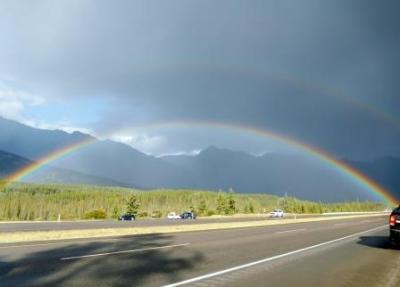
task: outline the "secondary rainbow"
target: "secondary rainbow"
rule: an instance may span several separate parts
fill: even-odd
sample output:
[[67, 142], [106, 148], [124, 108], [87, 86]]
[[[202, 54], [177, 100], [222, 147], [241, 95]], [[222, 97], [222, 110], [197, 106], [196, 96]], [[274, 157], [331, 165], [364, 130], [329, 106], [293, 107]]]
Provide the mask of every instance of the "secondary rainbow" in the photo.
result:
[[[332, 156], [327, 152], [300, 141], [272, 131], [244, 125], [212, 121], [174, 120], [176, 121], [159, 122], [147, 124], [135, 125], [128, 130], [136, 129], [163, 128], [195, 127], [214, 128], [219, 128], [248, 133], [275, 140], [296, 148], [306, 154], [315, 158], [321, 162], [325, 163], [338, 172], [344, 175], [390, 206], [394, 206], [398, 204], [397, 199], [395, 198], [381, 186], [357, 170]], [[61, 148], [22, 168], [11, 174], [5, 178], [6, 185], [16, 181], [20, 181], [26, 176], [39, 169], [46, 164], [83, 148], [96, 142], [98, 139], [92, 138]]]
[[258, 79], [262, 81], [270, 81], [276, 83], [282, 83], [299, 89], [309, 93], [316, 93], [335, 98], [360, 110], [362, 110], [396, 128], [396, 129], [400, 129], [400, 120], [399, 116], [369, 101], [359, 99], [359, 97], [345, 93], [341, 90], [315, 80], [309, 81], [293, 73], [285, 72], [277, 72], [265, 70], [255, 65], [226, 65], [202, 62], [200, 63], [184, 64], [169, 66], [140, 67], [141, 72], [147, 70], [150, 73], [154, 73], [154, 71], [161, 71], [165, 74], [173, 73], [175, 70], [179, 69], [187, 73], [189, 71], [200, 71], [202, 70], [207, 73], [213, 72], [232, 73], [236, 73], [243, 77], [249, 77], [254, 79]]

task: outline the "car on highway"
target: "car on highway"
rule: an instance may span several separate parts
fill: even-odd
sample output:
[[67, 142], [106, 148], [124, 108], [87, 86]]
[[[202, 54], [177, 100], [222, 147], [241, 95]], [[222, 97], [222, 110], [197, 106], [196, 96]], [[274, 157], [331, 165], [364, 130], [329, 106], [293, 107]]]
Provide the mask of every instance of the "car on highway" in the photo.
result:
[[270, 213], [270, 217], [275, 218], [283, 218], [284, 214], [283, 210], [279, 209], [276, 209], [271, 212]]
[[136, 216], [132, 214], [125, 214], [121, 215], [118, 219], [118, 220], [123, 221], [133, 221], [137, 218], [134, 217]]
[[191, 212], [185, 211], [187, 212], [183, 212], [180, 216], [181, 219], [188, 219], [192, 220], [196, 219], [196, 215], [192, 212]]
[[390, 215], [389, 220], [390, 235], [390, 239], [391, 243], [395, 245], [400, 246], [400, 205], [398, 208], [394, 209]]
[[180, 215], [175, 213], [176, 212], [169, 212], [167, 216], [168, 219], [173, 219], [171, 220], [177, 219], [181, 219], [181, 216]]

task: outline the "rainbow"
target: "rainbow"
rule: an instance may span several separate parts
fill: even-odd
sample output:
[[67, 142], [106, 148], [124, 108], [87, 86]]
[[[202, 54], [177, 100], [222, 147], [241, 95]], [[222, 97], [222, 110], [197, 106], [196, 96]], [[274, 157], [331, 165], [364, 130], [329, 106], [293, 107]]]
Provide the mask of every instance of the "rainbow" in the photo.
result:
[[126, 130], [136, 130], [154, 128], [168, 128], [191, 127], [219, 128], [248, 133], [270, 139], [272, 139], [290, 146], [297, 149], [303, 153], [314, 158], [320, 162], [327, 164], [331, 168], [356, 183], [361, 187], [368, 191], [382, 201], [389, 205], [394, 206], [398, 205], [398, 200], [381, 186], [356, 169], [337, 159], [325, 151], [296, 139], [272, 131], [245, 125], [213, 121], [187, 120], [175, 120], [173, 121], [155, 122], [148, 124], [140, 124], [132, 126], [128, 129], [121, 130], [120, 132]]
[[[334, 170], [345, 176], [390, 206], [394, 206], [398, 204], [398, 200], [377, 183], [370, 179], [359, 171], [339, 160], [325, 151], [300, 141], [272, 131], [244, 125], [212, 121], [174, 120], [176, 121], [156, 122], [148, 124], [142, 124], [131, 126], [130, 130], [138, 129], [161, 128], [195, 127], [214, 128], [218, 128], [227, 129], [238, 132], [243, 132], [278, 141], [297, 149], [303, 153], [317, 159], [318, 161], [326, 164]], [[22, 180], [25, 177], [49, 163], [83, 148], [98, 141], [96, 138], [91, 138], [62, 148], [54, 151], [38, 160], [16, 171], [5, 178], [6, 186], [11, 183]], [[118, 132], [126, 131], [129, 129], [123, 129]]]
[[3, 184], [0, 185], [0, 187], [6, 187], [10, 184], [14, 182], [22, 180], [23, 178], [27, 176], [51, 162], [55, 160], [63, 157], [96, 142], [97, 138], [91, 137], [90, 138], [72, 144], [53, 151], [37, 160], [30, 163], [30, 164], [26, 165], [12, 173], [3, 178]]

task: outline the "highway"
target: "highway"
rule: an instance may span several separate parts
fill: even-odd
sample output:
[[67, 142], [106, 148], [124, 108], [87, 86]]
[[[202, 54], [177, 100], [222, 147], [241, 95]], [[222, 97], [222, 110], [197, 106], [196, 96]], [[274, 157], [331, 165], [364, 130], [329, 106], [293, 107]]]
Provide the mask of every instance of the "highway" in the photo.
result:
[[142, 219], [134, 221], [103, 220], [72, 221], [63, 221], [57, 222], [53, 221], [45, 222], [6, 222], [0, 223], [0, 232], [36, 231], [65, 230], [93, 229], [104, 228], [113, 228], [136, 227], [165, 226], [173, 225], [209, 223], [226, 222], [251, 221], [255, 221], [267, 218], [266, 216], [253, 216], [249, 217], [234, 218], [232, 217], [212, 218], [202, 218], [194, 220], [187, 220], [151, 219]]
[[[179, 225], [186, 225], [208, 223], [238, 222], [255, 221], [266, 219], [271, 220], [278, 220], [280, 219], [269, 218], [267, 214], [255, 215], [240, 217], [234, 217], [230, 216], [224, 217], [205, 217], [194, 220], [170, 220], [165, 218], [157, 219], [140, 219], [136, 221], [100, 220], [72, 221], [32, 221], [28, 222], [26, 221], [14, 222], [0, 221], [0, 232], [38, 231], [65, 230], [93, 229], [106, 228], [142, 227], [164, 226]], [[320, 217], [320, 214], [308, 214], [304, 215], [296, 215], [296, 218], [301, 218]], [[290, 214], [286, 214], [284, 218], [289, 219], [294, 218], [294, 215]], [[334, 216], [339, 216], [336, 214], [329, 215], [325, 217]]]
[[400, 250], [392, 249], [388, 240], [387, 216], [291, 224], [212, 231], [205, 231], [94, 239], [66, 240], [64, 241], [0, 245], [0, 286], [145, 286], [339, 286], [400, 286], [400, 276], [398, 269], [400, 265]]

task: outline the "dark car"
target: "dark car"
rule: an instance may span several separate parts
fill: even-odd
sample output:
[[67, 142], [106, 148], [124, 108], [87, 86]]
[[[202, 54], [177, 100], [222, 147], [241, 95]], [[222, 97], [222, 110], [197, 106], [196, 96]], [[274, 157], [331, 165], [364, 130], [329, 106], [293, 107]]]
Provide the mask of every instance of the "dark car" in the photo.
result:
[[118, 220], [123, 221], [133, 221], [135, 220], [135, 216], [130, 214], [123, 214], [125, 215], [121, 215], [118, 219]]
[[390, 241], [394, 244], [398, 246], [400, 246], [400, 205], [399, 207], [393, 210], [389, 218], [390, 236]]
[[192, 212], [184, 212], [179, 216], [183, 219], [196, 219], [196, 215]]

